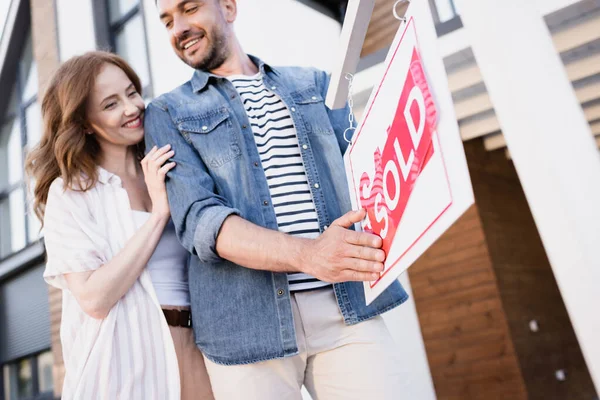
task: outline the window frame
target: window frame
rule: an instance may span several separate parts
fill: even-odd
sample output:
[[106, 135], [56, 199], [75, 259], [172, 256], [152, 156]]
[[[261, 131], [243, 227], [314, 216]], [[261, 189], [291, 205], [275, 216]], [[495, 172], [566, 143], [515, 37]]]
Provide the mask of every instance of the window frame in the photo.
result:
[[54, 400], [54, 391], [48, 392], [40, 393], [39, 369], [38, 358], [41, 354], [48, 352], [52, 352], [52, 348], [49, 348], [44, 350], [0, 364], [0, 399], [7, 400], [11, 399], [5, 399], [4, 374], [5, 368], [8, 366], [14, 365], [24, 360], [28, 360], [31, 362], [32, 376], [33, 396], [20, 399], [19, 400]]
[[110, 7], [109, 0], [99, 0], [94, 2], [94, 19], [97, 43], [99, 48], [117, 54], [116, 49], [116, 40], [117, 36], [135, 16], [140, 15], [142, 22], [144, 42], [146, 50], [146, 55], [145, 59], [148, 72], [148, 82], [142, 89], [145, 98], [153, 98], [153, 82], [149, 51], [149, 47], [146, 22], [144, 8], [144, 1], [140, 0], [128, 11], [117, 20], [113, 22], [110, 21]]
[[[10, 6], [18, 7], [16, 17], [11, 27], [8, 21], [0, 38], [2, 42], [9, 41], [7, 55], [0, 67], [0, 90], [4, 93], [9, 93], [9, 96], [1, 96], [0, 103], [0, 128], [13, 119], [18, 121], [21, 137], [21, 148], [23, 160], [25, 159], [28, 141], [28, 136], [26, 114], [28, 108], [38, 101], [38, 91], [28, 99], [23, 99], [22, 96], [25, 83], [20, 68], [26, 46], [27, 39], [32, 35], [31, 29], [30, 8], [29, 1], [22, 0]], [[0, 203], [8, 201], [11, 194], [17, 190], [23, 189], [23, 201], [27, 208], [27, 188], [25, 176], [23, 172], [23, 178], [17, 182], [0, 186]], [[34, 218], [27, 210], [23, 216], [25, 231], [25, 245], [21, 248], [0, 256], [0, 265], [9, 258], [34, 244], [40, 240], [30, 240], [29, 223], [29, 218]], [[16, 100], [17, 110], [8, 110], [14, 92], [16, 93]], [[0, 215], [0, 224], [4, 223]], [[35, 56], [32, 61], [35, 62]]]
[[438, 37], [440, 37], [459, 29], [463, 27], [462, 21], [456, 7], [455, 0], [442, 0], [449, 2], [451, 8], [454, 16], [450, 19], [444, 22], [440, 22], [440, 20], [436, 2], [435, 0], [429, 0], [430, 7], [434, 21], [435, 25], [436, 32]]

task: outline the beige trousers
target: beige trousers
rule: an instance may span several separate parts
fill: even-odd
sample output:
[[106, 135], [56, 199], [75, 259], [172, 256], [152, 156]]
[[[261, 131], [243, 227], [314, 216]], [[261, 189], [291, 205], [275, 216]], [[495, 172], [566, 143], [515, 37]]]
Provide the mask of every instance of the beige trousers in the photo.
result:
[[292, 294], [292, 305], [299, 351], [298, 355], [282, 359], [270, 360], [247, 365], [223, 366], [204, 358], [216, 400], [301, 400], [301, 389], [304, 385], [314, 400], [397, 400], [402, 398], [402, 378], [399, 367], [401, 361], [395, 344], [382, 318], [378, 317], [350, 326], [344, 324], [332, 289], [324, 289]]
[[[206, 369], [203, 356], [201, 352], [197, 347], [195, 343], [193, 332], [191, 328], [169, 326], [173, 340], [177, 357], [180, 374], [181, 386], [181, 400], [214, 400], [209, 378]], [[164, 309], [176, 309], [181, 310], [190, 308], [170, 306], [163, 306]]]

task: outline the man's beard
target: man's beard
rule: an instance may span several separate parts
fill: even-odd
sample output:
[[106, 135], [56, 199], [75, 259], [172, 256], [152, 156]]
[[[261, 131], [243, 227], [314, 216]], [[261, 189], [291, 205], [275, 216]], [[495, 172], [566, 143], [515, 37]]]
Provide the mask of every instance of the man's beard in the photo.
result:
[[204, 37], [212, 39], [208, 43], [205, 56], [199, 62], [194, 62], [183, 55], [179, 57], [187, 64], [193, 68], [204, 71], [211, 71], [221, 66], [226, 61], [229, 56], [229, 50], [227, 44], [227, 38], [223, 31], [217, 28], [211, 30], [211, 36], [207, 35]]

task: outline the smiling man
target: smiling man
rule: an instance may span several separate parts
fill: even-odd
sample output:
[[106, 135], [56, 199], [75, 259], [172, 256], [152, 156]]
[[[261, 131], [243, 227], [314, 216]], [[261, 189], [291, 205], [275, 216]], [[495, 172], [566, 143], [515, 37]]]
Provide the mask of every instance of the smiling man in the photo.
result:
[[347, 145], [343, 138], [349, 110], [328, 110], [323, 101], [328, 85], [328, 76], [319, 70], [293, 67], [275, 68], [243, 51], [232, 28], [238, 11], [236, 0], [157, 0], [157, 9], [177, 56], [196, 70], [189, 82], [153, 101], [147, 108], [145, 123], [148, 147], [172, 144], [177, 165], [169, 174], [167, 185], [172, 215], [180, 241], [193, 254], [189, 278], [195, 339], [204, 355], [216, 399], [301, 399], [300, 390], [304, 384], [315, 399], [398, 399], [401, 394], [400, 358], [380, 314], [404, 302], [408, 295], [397, 282], [369, 306], [365, 305], [362, 281], [375, 280], [382, 270], [385, 257], [379, 237], [348, 229], [365, 216], [364, 211], [349, 211], [351, 207], [342, 157]]

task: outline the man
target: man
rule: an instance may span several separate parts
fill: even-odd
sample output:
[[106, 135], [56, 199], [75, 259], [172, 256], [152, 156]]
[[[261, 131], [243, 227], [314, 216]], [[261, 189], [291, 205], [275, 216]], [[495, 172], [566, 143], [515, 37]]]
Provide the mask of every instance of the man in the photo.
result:
[[193, 324], [197, 344], [204, 354], [216, 399], [299, 399], [303, 383], [315, 399], [399, 399], [400, 378], [393, 343], [380, 314], [404, 302], [408, 295], [397, 282], [368, 307], [365, 303], [362, 281], [374, 281], [382, 270], [385, 257], [379, 237], [348, 229], [366, 216], [364, 211], [345, 212], [351, 208], [342, 156], [348, 144], [343, 140], [349, 109], [330, 111], [323, 103], [329, 80], [324, 72], [302, 68], [275, 68], [243, 52], [233, 30], [237, 9], [236, 0], [157, 0], [158, 11], [177, 56], [196, 70], [190, 81], [153, 101], [146, 110], [147, 148], [172, 144], [177, 165], [169, 174], [167, 185], [173, 219], [180, 241], [194, 256], [189, 269]]

